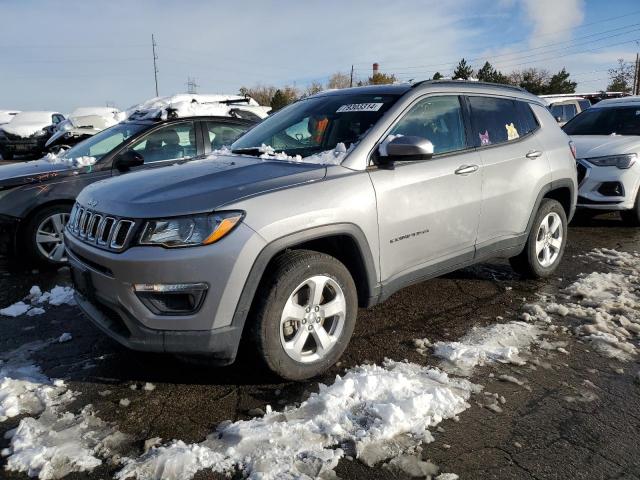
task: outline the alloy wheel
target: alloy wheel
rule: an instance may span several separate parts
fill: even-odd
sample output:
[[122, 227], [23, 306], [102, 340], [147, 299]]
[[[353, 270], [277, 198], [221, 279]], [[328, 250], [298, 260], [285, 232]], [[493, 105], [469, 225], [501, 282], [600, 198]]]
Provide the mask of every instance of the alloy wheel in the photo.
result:
[[540, 225], [537, 234], [535, 248], [537, 260], [541, 266], [547, 268], [553, 265], [560, 255], [563, 242], [563, 230], [562, 221], [559, 215], [555, 212], [551, 212], [545, 216]]
[[323, 275], [318, 275], [302, 281], [289, 297], [282, 312], [280, 324], [280, 338], [282, 346], [289, 357], [298, 362], [305, 363], [313, 362], [323, 359], [339, 340], [344, 328], [346, 313], [346, 299], [341, 287], [333, 278]]
[[52, 262], [57, 263], [62, 263], [67, 261], [64, 243], [64, 228], [69, 218], [69, 213], [58, 212], [46, 217], [38, 226], [36, 233], [36, 243], [38, 250], [43, 257]]

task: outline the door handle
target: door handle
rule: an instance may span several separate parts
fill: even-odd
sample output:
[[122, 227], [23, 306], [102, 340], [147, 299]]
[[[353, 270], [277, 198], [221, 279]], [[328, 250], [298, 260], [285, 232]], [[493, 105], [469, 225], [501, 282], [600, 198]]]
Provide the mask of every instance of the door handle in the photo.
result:
[[459, 168], [455, 170], [455, 174], [459, 175], [463, 175], [473, 173], [477, 171], [479, 167], [477, 166], [479, 165], [463, 165], [459, 167]]
[[542, 152], [537, 150], [530, 150], [526, 155], [527, 158], [534, 159], [540, 157], [542, 154]]

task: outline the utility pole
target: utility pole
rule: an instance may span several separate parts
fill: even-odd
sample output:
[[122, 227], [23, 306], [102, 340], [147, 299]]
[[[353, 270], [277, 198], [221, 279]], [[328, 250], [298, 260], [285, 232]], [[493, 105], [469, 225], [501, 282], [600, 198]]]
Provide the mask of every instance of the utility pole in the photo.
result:
[[350, 87], [353, 87], [353, 77], [354, 71], [354, 67], [352, 64], [351, 68], [350, 79]]
[[156, 53], [156, 47], [157, 45], [155, 41], [154, 34], [152, 34], [152, 41], [153, 61], [154, 69], [155, 89], [155, 93], [157, 98], [159, 96], [158, 89], [158, 82], [157, 73], [158, 75], [157, 61], [158, 57]]
[[639, 95], [640, 93], [640, 55], [638, 52], [636, 55], [636, 59], [634, 69], [634, 78], [632, 94], [635, 95]]
[[197, 94], [197, 87], [200, 85], [197, 85], [195, 77], [188, 77], [186, 85], [187, 87], [187, 93], [190, 94]]

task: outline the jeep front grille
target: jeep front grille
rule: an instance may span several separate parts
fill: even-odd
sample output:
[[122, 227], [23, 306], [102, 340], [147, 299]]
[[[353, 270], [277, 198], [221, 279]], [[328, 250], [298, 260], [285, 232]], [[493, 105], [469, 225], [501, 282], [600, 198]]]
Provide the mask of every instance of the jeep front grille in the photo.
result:
[[86, 243], [95, 245], [99, 247], [117, 251], [123, 250], [128, 244], [136, 227], [136, 221], [124, 218], [119, 218], [90, 210], [76, 203], [73, 208], [71, 214], [67, 227], [68, 231], [75, 237]]

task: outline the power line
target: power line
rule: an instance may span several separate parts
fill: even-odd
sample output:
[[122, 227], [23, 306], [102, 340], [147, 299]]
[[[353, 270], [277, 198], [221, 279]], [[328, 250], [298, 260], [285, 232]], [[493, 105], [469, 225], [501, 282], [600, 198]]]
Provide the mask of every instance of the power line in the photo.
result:
[[[640, 26], [640, 22], [622, 27], [617, 28], [582, 37], [577, 38], [569, 41], [559, 42], [541, 47], [513, 52], [506, 54], [471, 58], [467, 60], [470, 64], [478, 60], [495, 60], [497, 58], [508, 56], [513, 56], [519, 53], [528, 53], [535, 50], [561, 45], [565, 43], [572, 43], [586, 38], [604, 34], [624, 28], [636, 27]], [[619, 33], [605, 36], [601, 38], [577, 43], [560, 48], [536, 53], [529, 55], [520, 56], [504, 61], [515, 61], [527, 58], [531, 58], [540, 55], [547, 55], [552, 52], [563, 51], [569, 48], [573, 48], [621, 36], [640, 31], [640, 28], [634, 28], [634, 29]], [[423, 68], [438, 67], [450, 67], [454, 62], [444, 62], [435, 64], [400, 67], [395, 68], [402, 68], [406, 70]], [[359, 69], [363, 71], [366, 69]]]

